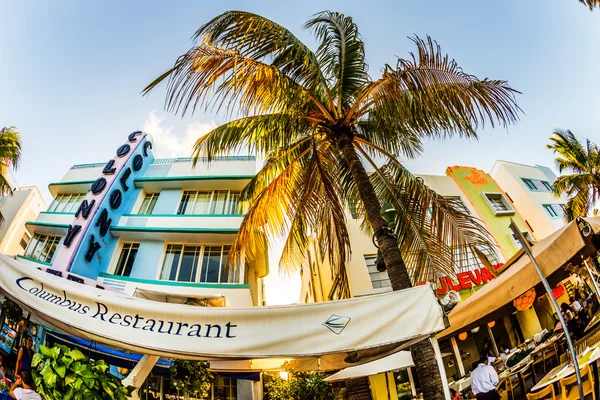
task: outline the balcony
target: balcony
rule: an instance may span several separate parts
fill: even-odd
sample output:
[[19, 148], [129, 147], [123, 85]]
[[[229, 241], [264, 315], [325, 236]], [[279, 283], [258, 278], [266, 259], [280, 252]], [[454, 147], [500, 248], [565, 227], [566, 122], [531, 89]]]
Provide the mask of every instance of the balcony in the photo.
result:
[[219, 307], [233, 307], [240, 308], [252, 306], [253, 302], [249, 284], [230, 284], [198, 283], [158, 280], [148, 280], [101, 273], [97, 280], [102, 284], [124, 292], [129, 295], [155, 301], [183, 304], [181, 303]]
[[229, 244], [233, 241], [243, 219], [243, 215], [207, 215], [145, 214], [137, 215], [129, 214], [122, 217], [117, 224], [111, 228], [111, 234], [116, 237], [121, 237], [125, 240], [165, 240], [186, 243]]

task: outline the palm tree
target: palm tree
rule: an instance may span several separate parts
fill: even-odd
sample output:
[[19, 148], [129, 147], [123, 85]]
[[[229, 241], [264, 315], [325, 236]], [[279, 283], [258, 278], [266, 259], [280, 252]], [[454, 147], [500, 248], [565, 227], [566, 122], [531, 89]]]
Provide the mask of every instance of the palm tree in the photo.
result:
[[600, 153], [597, 145], [588, 139], [585, 144], [581, 143], [575, 135], [569, 130], [555, 130], [550, 139], [552, 143], [546, 146], [557, 154], [556, 161], [560, 173], [569, 172], [569, 174], [559, 176], [555, 181], [552, 188], [557, 197], [565, 193], [569, 198], [565, 207], [565, 217], [569, 222], [580, 216], [587, 216], [594, 205], [600, 198]]
[[[11, 167], [16, 168], [20, 160], [21, 154], [21, 149], [20, 134], [14, 126], [9, 127], [0, 128], [0, 196], [5, 196], [12, 193], [12, 188], [7, 179], [7, 176]], [[4, 217], [2, 215], [0, 209], [0, 224], [4, 221]]]
[[[505, 126], [517, 120], [519, 110], [514, 98], [515, 91], [504, 81], [479, 79], [465, 73], [430, 39], [412, 38], [419, 51], [408, 59], [398, 59], [394, 66], [386, 65], [378, 80], [369, 77], [364, 45], [356, 25], [350, 17], [328, 11], [315, 14], [304, 26], [315, 34], [319, 46], [313, 51], [282, 26], [261, 16], [241, 11], [230, 11], [218, 16], [201, 27], [193, 37], [197, 44], [177, 59], [174, 66], [145, 88], [146, 94], [164, 80], [168, 81], [165, 107], [182, 115], [199, 107], [214, 107], [240, 117], [215, 129], [196, 142], [193, 152], [195, 159], [201, 154], [211, 158], [246, 146], [252, 151], [266, 156], [265, 165], [241, 193], [241, 202], [247, 212], [233, 245], [229, 262], [234, 263], [242, 256], [252, 258], [265, 249], [265, 240], [286, 239], [279, 267], [289, 271], [298, 270], [306, 258], [311, 236], [328, 256], [335, 274], [343, 274], [350, 250], [345, 214], [347, 199], [357, 199], [382, 253], [394, 291], [409, 287], [413, 284], [404, 260], [409, 264], [414, 280], [432, 270], [454, 271], [456, 254], [478, 243], [490, 244], [489, 236], [477, 220], [459, 212], [405, 169], [398, 160], [398, 156], [415, 157], [421, 153], [423, 138], [445, 138], [456, 134], [476, 139], [476, 129], [486, 122]], [[418, 375], [426, 399], [444, 398], [432, 345], [425, 341], [412, 347]], [[380, 214], [380, 198], [391, 200], [399, 213], [395, 229], [390, 229]], [[371, 164], [377, 172], [370, 177], [362, 162]], [[379, 169], [373, 159], [375, 155], [388, 161]]]

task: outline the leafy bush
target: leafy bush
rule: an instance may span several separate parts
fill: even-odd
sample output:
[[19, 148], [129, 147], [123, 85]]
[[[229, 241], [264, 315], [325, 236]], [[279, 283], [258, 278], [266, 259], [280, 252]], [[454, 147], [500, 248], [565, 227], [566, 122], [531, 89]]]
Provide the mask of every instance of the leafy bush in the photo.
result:
[[265, 383], [265, 399], [270, 400], [333, 400], [337, 398], [333, 390], [331, 384], [325, 381], [321, 375], [315, 372], [290, 373], [290, 379], [286, 381], [278, 377], [273, 378]]
[[515, 354], [506, 362], [506, 367], [510, 368], [517, 364], [528, 356], [534, 349], [524, 349], [522, 350], [521, 350]]
[[133, 391], [133, 387], [124, 387], [119, 379], [109, 373], [109, 365], [102, 360], [93, 361], [86, 357], [81, 351], [61, 345], [51, 348], [41, 345], [40, 352], [35, 354], [32, 361], [32, 370], [34, 379], [38, 392], [48, 400], [92, 399], [103, 400], [115, 399], [120, 400], [126, 400]]
[[7, 297], [2, 304], [2, 311], [4, 314], [9, 325], [17, 325], [21, 320], [23, 315], [23, 311], [21, 307], [12, 301]]
[[179, 391], [187, 393], [190, 397], [201, 398], [207, 398], [210, 394], [211, 385], [214, 379], [213, 375], [209, 370], [210, 364], [205, 361], [176, 360], [170, 369], [171, 373], [171, 387]]

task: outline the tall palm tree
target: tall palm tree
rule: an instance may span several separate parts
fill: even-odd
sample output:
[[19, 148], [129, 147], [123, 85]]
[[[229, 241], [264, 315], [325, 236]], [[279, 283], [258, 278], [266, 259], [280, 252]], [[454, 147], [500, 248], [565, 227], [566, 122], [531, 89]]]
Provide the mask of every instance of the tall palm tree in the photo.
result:
[[[12, 193], [12, 188], [8, 181], [7, 176], [11, 167], [16, 169], [21, 157], [21, 143], [20, 134], [15, 126], [5, 127], [0, 129], [0, 196], [5, 196]], [[4, 218], [0, 209], [0, 224], [3, 224]]]
[[[597, 145], [589, 140], [582, 144], [570, 130], [559, 130], [554, 131], [553, 135], [550, 139], [552, 143], [546, 146], [557, 154], [556, 161], [561, 176], [557, 178], [552, 187], [554, 192], [558, 196], [565, 194], [569, 197], [565, 207], [565, 217], [569, 222], [580, 216], [587, 216], [594, 205], [600, 198], [600, 153]], [[565, 175], [561, 174], [565, 172], [569, 173]]]
[[[177, 59], [174, 66], [145, 88], [145, 94], [167, 79], [166, 109], [183, 114], [199, 107], [212, 107], [240, 117], [215, 129], [196, 142], [193, 156], [207, 155], [209, 160], [216, 155], [233, 152], [243, 146], [266, 156], [265, 165], [241, 193], [241, 201], [247, 212], [234, 243], [229, 261], [235, 263], [241, 254], [250, 259], [265, 249], [264, 239], [285, 238], [280, 268], [295, 271], [303, 264], [309, 245], [309, 233], [327, 255], [335, 273], [343, 273], [350, 251], [345, 215], [347, 199], [357, 199], [382, 253], [394, 291], [409, 287], [412, 283], [405, 259], [416, 280], [428, 271], [453, 270], [460, 251], [476, 251], [474, 243], [491, 243], [485, 230], [477, 220], [459, 212], [405, 169], [398, 160], [398, 156], [415, 157], [421, 153], [423, 138], [445, 138], [456, 134], [476, 139], [476, 129], [486, 122], [505, 126], [517, 120], [519, 110], [514, 98], [515, 91], [504, 81], [479, 79], [465, 73], [430, 39], [412, 38], [419, 51], [408, 59], [398, 59], [394, 66], [386, 65], [378, 79], [369, 77], [364, 45], [356, 25], [350, 17], [329, 10], [315, 15], [304, 25], [314, 33], [318, 46], [314, 52], [288, 30], [263, 16], [240, 11], [230, 11], [218, 16], [201, 27], [194, 36], [196, 45]], [[436, 399], [444, 396], [432, 346], [427, 340], [412, 347], [417, 372], [426, 399]], [[380, 198], [391, 200], [399, 213], [395, 229], [390, 229], [380, 214]], [[377, 172], [370, 177], [362, 163], [370, 163]], [[373, 159], [375, 155], [388, 161], [379, 169]]]

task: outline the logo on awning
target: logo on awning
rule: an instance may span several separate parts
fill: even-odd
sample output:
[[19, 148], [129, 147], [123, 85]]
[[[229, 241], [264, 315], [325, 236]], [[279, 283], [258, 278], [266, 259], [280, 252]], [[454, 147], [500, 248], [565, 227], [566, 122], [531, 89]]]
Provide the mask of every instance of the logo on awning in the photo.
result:
[[322, 325], [326, 327], [330, 330], [337, 335], [339, 335], [349, 323], [351, 319], [350, 317], [345, 317], [334, 314], [326, 320]]

